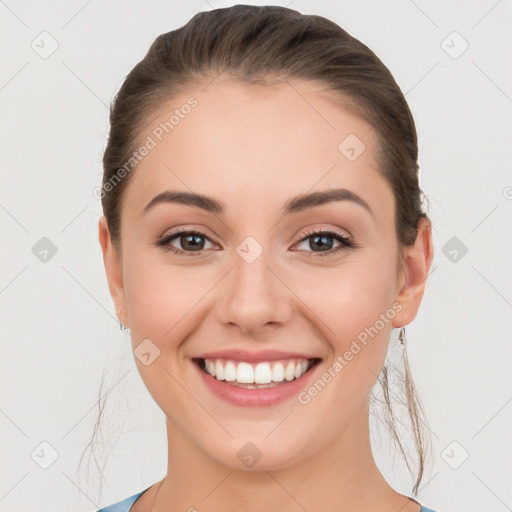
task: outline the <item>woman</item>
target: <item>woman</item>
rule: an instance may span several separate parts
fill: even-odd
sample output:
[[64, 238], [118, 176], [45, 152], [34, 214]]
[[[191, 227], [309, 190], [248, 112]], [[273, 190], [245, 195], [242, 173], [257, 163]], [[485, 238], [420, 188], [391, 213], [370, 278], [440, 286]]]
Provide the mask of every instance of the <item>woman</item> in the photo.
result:
[[[388, 69], [370, 49], [329, 20], [285, 8], [238, 6], [198, 13], [185, 26], [157, 37], [143, 60], [129, 74], [112, 104], [110, 137], [105, 151], [99, 235], [109, 287], [122, 326], [130, 329], [136, 364], [147, 389], [165, 414], [168, 438], [168, 473], [160, 482], [103, 510], [140, 512], [229, 510], [429, 512], [419, 502], [394, 490], [380, 473], [371, 450], [369, 432], [370, 392], [381, 374], [386, 377], [384, 364], [391, 336], [400, 329], [400, 341], [405, 351], [404, 326], [416, 318], [433, 255], [431, 224], [421, 206], [415, 124], [404, 97]], [[423, 470], [425, 440], [419, 406], [408, 372], [405, 385], [420, 467], [413, 492], [417, 493]]]

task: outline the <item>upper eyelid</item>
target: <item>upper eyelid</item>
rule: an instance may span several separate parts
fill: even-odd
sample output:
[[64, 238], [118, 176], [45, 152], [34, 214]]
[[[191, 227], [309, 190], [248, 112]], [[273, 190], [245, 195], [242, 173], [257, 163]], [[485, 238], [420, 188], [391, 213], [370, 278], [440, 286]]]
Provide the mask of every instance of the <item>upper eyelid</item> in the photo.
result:
[[303, 238], [308, 238], [316, 234], [325, 233], [330, 233], [333, 235], [339, 236], [348, 239], [352, 238], [351, 234], [345, 234], [340, 231], [346, 231], [339, 228], [320, 228], [314, 227], [312, 228], [307, 228], [301, 231], [298, 241], [305, 239]]
[[189, 228], [180, 228], [173, 232], [166, 234], [165, 234], [160, 238], [163, 239], [170, 237], [176, 237], [181, 234], [192, 234], [196, 233], [201, 236], [208, 239], [209, 240], [213, 243], [216, 243], [209, 234], [204, 231], [204, 228], [196, 228], [193, 227]]

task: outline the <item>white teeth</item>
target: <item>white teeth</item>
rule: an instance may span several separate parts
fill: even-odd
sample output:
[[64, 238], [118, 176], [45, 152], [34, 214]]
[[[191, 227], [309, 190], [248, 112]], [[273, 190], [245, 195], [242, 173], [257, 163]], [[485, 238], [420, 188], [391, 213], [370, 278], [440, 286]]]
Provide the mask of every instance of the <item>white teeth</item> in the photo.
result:
[[[254, 383], [254, 370], [251, 365], [247, 363], [242, 362], [238, 364], [237, 371], [237, 376], [236, 380], [240, 383], [248, 383], [246, 384]], [[219, 365], [220, 363], [218, 360], [217, 362]]]
[[285, 371], [284, 376], [286, 380], [291, 381], [295, 378], [295, 366], [291, 361], [286, 367]]
[[280, 383], [285, 380], [289, 382], [299, 378], [309, 369], [309, 360], [287, 360], [271, 362], [262, 362], [255, 365], [245, 362], [227, 361], [219, 359], [204, 359], [204, 370], [218, 380], [224, 380], [228, 382], [236, 382], [242, 384], [255, 384], [260, 385], [276, 383]]
[[226, 381], [235, 381], [237, 377], [237, 369], [233, 362], [229, 361], [226, 365], [224, 369], [224, 377]]
[[215, 375], [218, 380], [224, 380], [224, 369], [222, 364], [218, 359], [215, 364]]
[[308, 362], [305, 361], [296, 365], [294, 374], [295, 378], [297, 378], [301, 376], [301, 375], [305, 373], [308, 367]]
[[270, 367], [269, 363], [259, 363], [256, 367], [254, 377], [254, 382], [257, 384], [263, 384], [270, 383], [272, 379], [272, 371]]
[[282, 382], [284, 379], [284, 368], [282, 364], [278, 362], [273, 366], [272, 371], [272, 381], [277, 382]]

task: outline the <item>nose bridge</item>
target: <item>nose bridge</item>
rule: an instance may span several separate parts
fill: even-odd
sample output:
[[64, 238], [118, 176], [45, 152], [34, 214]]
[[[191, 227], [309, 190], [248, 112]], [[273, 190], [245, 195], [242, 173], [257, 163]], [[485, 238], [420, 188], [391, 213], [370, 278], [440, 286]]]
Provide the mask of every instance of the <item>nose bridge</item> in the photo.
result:
[[276, 276], [273, 267], [274, 258], [269, 249], [265, 247], [252, 236], [248, 236], [233, 250], [232, 261], [232, 270], [225, 286], [222, 291], [222, 296], [217, 303], [217, 313], [221, 321], [226, 324], [236, 324], [244, 331], [255, 331], [269, 323], [280, 323], [285, 322], [290, 306], [285, 287]]
[[262, 293], [269, 295], [273, 276], [268, 267], [271, 266], [272, 257], [268, 248], [264, 249], [262, 244], [258, 242], [252, 237], [248, 237], [236, 247], [233, 257], [234, 273], [233, 278], [233, 286], [234, 292], [242, 296], [249, 292], [249, 294], [256, 293]]

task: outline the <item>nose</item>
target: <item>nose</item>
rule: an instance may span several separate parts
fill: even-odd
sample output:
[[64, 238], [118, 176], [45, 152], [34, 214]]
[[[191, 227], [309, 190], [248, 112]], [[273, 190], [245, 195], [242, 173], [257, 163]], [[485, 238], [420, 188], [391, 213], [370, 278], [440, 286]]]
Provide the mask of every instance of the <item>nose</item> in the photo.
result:
[[293, 313], [293, 294], [283, 281], [265, 250], [253, 261], [245, 259], [237, 253], [233, 253], [233, 268], [223, 281], [224, 285], [216, 302], [217, 319], [224, 325], [238, 328], [245, 334], [255, 335], [266, 332], [271, 328], [275, 328], [287, 322]]

